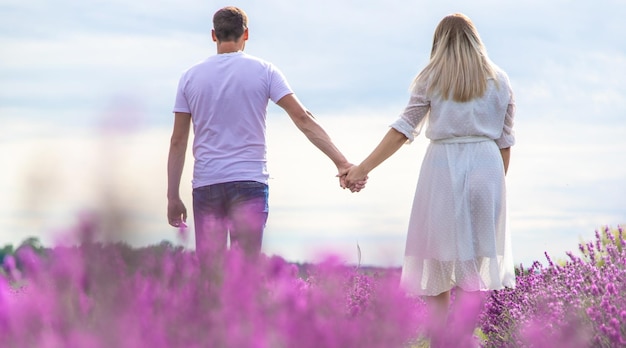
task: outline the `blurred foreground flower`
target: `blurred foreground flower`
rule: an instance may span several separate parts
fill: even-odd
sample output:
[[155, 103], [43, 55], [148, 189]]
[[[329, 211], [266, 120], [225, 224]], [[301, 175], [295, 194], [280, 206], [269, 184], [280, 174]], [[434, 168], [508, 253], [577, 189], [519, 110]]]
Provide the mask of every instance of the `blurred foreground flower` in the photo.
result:
[[[83, 243], [77, 246], [51, 248], [42, 257], [25, 248], [15, 257], [23, 272], [23, 279], [19, 279], [10, 272], [8, 279], [0, 278], [0, 335], [3, 347], [317, 347], [400, 347], [416, 335], [420, 301], [406, 297], [397, 287], [397, 272], [374, 274], [357, 273], [355, 269], [330, 259], [302, 270], [280, 258], [263, 256], [253, 263], [234, 248], [226, 254], [222, 273], [206, 272], [193, 252], [163, 244], [147, 248], [133, 249], [124, 244]], [[11, 267], [11, 259], [6, 259], [7, 266]]]

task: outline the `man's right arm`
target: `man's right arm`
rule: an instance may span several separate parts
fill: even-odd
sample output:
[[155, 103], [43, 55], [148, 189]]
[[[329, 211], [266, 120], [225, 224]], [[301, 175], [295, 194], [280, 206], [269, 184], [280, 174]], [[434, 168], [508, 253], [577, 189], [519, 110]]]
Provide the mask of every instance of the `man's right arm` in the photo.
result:
[[190, 130], [191, 118], [191, 114], [187, 113], [176, 112], [173, 130], [171, 138], [168, 160], [167, 170], [168, 176], [168, 187], [167, 191], [168, 207], [167, 212], [169, 224], [177, 228], [186, 221], [187, 215], [186, 209], [180, 197], [179, 189], [182, 175]]

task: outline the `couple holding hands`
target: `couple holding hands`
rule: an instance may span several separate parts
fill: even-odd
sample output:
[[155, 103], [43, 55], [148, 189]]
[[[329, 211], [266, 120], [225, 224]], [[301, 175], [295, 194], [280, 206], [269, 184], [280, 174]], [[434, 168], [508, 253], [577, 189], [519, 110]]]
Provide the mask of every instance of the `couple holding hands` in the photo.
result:
[[435, 30], [429, 62], [413, 81], [408, 104], [375, 149], [358, 166], [349, 163], [308, 110], [300, 103], [281, 72], [273, 64], [243, 52], [249, 35], [247, 15], [238, 7], [224, 7], [214, 14], [212, 36], [218, 53], [184, 71], [180, 79], [173, 112], [175, 116], [168, 160], [168, 218], [170, 225], [178, 227], [185, 223], [187, 211], [178, 194], [191, 125], [194, 130], [193, 210], [197, 253], [218, 259], [225, 250], [228, 238], [250, 256], [260, 253], [264, 228], [268, 215], [268, 175], [266, 165], [266, 111], [269, 100], [283, 108], [301, 132], [337, 165], [341, 186], [355, 192], [364, 188], [369, 173], [398, 150], [403, 144], [412, 142], [428, 121], [424, 134], [430, 141], [420, 171], [408, 228], [401, 285], [409, 294], [428, 297], [437, 312], [446, 313], [452, 288], [472, 292], [514, 287], [515, 279], [509, 234], [506, 227], [506, 194], [505, 179], [514, 138], [513, 125], [515, 106], [512, 89], [506, 73], [488, 59], [486, 50], [472, 21], [461, 13], [443, 17]]

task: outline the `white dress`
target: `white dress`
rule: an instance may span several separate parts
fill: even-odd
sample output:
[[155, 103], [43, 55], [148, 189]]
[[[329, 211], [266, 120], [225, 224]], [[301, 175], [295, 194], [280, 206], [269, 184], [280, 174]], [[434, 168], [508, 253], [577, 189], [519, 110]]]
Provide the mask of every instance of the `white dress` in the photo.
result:
[[457, 286], [467, 291], [492, 290], [515, 286], [514, 267], [509, 235], [506, 226], [506, 195], [504, 167], [499, 149], [512, 146], [515, 141], [512, 128], [515, 109], [513, 95], [507, 75], [498, 68], [497, 80], [490, 79], [484, 97], [461, 103], [436, 97], [430, 98], [426, 95], [427, 85], [417, 86], [413, 91], [405, 111], [391, 127], [405, 134], [411, 143], [428, 120], [425, 136], [431, 140], [422, 163], [409, 223], [401, 282], [402, 287], [410, 294], [434, 296]]

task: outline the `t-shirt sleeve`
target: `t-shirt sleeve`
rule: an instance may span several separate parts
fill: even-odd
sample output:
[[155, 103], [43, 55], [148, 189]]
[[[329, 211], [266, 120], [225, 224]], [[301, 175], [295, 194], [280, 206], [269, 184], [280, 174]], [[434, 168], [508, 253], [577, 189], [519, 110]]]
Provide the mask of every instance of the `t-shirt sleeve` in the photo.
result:
[[390, 126], [407, 137], [407, 143], [411, 143], [420, 133], [425, 123], [430, 107], [430, 101], [426, 94], [426, 88], [425, 84], [421, 84], [413, 89], [408, 103], [400, 117], [392, 124]]
[[184, 89], [187, 82], [186, 74], [183, 74], [180, 79], [178, 85], [173, 112], [191, 113], [191, 111], [185, 93]]
[[292, 94], [293, 92], [287, 81], [285, 77], [279, 69], [272, 65], [271, 66], [270, 71], [269, 92], [269, 96], [271, 100], [276, 104], [280, 99], [289, 94]]
[[505, 116], [503, 129], [502, 134], [499, 138], [495, 140], [497, 145], [501, 149], [510, 147], [515, 144], [515, 134], [513, 128], [516, 109], [515, 101], [513, 93], [510, 87], [507, 82], [509, 94], [509, 100], [506, 111]]

